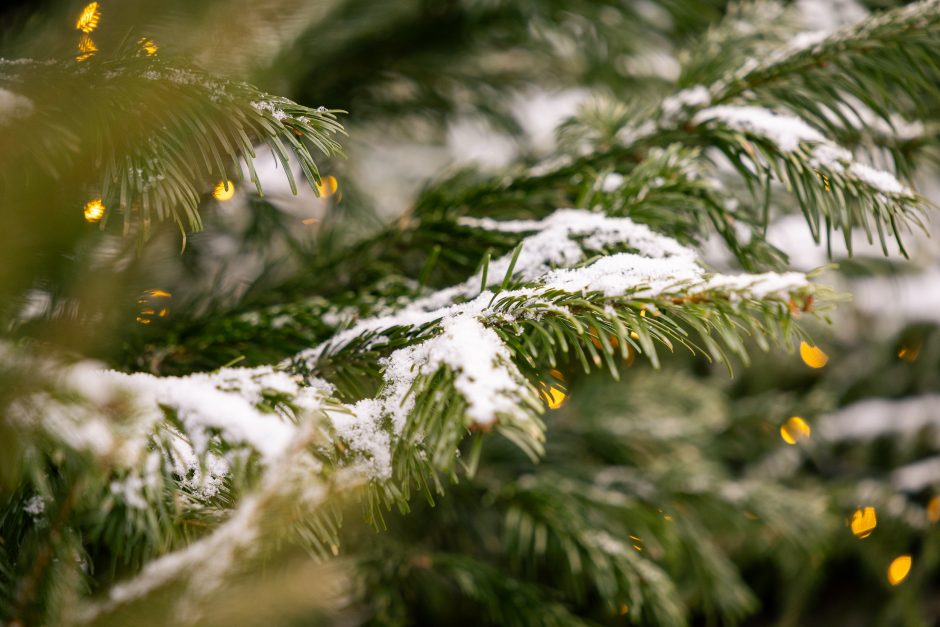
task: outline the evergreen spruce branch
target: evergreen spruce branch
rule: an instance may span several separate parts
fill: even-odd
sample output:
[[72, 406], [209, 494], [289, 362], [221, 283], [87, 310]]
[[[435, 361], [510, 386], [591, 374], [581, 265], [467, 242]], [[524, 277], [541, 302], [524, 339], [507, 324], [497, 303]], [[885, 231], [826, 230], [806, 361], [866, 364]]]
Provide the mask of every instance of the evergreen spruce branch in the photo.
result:
[[[522, 563], [552, 565], [554, 584], [565, 589], [567, 597], [582, 605], [594, 591], [605, 603], [609, 613], [614, 614], [626, 607], [630, 616], [653, 624], [681, 626], [686, 624], [684, 605], [670, 575], [658, 564], [630, 545], [629, 538], [641, 543], [640, 536], [651, 537], [638, 528], [629, 528], [625, 521], [637, 521], [639, 517], [631, 498], [619, 492], [606, 492], [576, 479], [564, 478], [550, 471], [540, 476], [523, 476], [496, 502], [504, 509], [505, 549]], [[550, 488], [550, 480], [558, 482]]]
[[87, 182], [91, 193], [100, 195], [107, 206], [119, 207], [124, 216], [126, 232], [132, 228], [144, 237], [154, 222], [172, 218], [184, 229], [197, 230], [202, 226], [198, 211], [205, 193], [220, 181], [240, 178], [244, 163], [260, 195], [263, 191], [252, 165], [256, 145], [265, 144], [281, 163], [293, 191], [297, 193], [290, 162], [296, 158], [307, 182], [316, 189], [320, 177], [313, 151], [329, 156], [339, 154], [340, 146], [331, 136], [344, 132], [335, 117], [337, 111], [304, 107], [283, 98], [271, 96], [247, 84], [213, 78], [194, 70], [174, 67], [154, 58], [130, 58], [102, 60], [90, 59], [77, 67], [71, 62], [3, 62], [0, 83], [33, 102], [36, 112], [22, 120], [18, 133], [30, 132], [39, 146], [53, 145], [43, 137], [47, 119], [62, 118], [61, 104], [49, 102], [44, 86], [52, 83], [73, 93], [67, 119], [74, 120], [71, 133], [83, 139], [68, 152], [71, 162], [84, 159], [97, 165], [97, 180]]
[[[652, 624], [681, 623], [702, 615], [719, 624], [736, 624], [754, 609], [753, 598], [735, 565], [757, 554], [778, 564], [787, 574], [814, 555], [829, 530], [824, 498], [802, 487], [798, 492], [766, 481], [731, 482], [720, 459], [729, 420], [721, 392], [689, 376], [666, 372], [655, 375], [634, 365], [626, 382], [599, 384], [596, 377], [576, 382], [565, 411], [548, 414], [551, 436], [536, 473], [522, 454], [515, 455], [494, 443], [487, 447], [478, 474], [450, 490], [448, 498], [434, 509], [433, 534], [408, 522], [390, 532], [392, 546], [421, 544], [423, 555], [445, 551], [487, 563], [495, 573], [518, 573], [552, 592], [578, 615], [597, 616], [601, 604], [609, 616], [625, 615]], [[368, 594], [402, 585], [397, 571], [377, 573], [394, 556], [385, 555], [379, 563], [363, 565], [372, 578]], [[634, 563], [650, 560], [674, 585], [647, 591], [643, 578], [635, 576]], [[465, 516], [482, 502], [489, 504], [486, 516]], [[612, 385], [628, 399], [627, 407], [607, 393]], [[610, 560], [623, 561], [618, 550], [628, 551], [634, 559], [611, 565]], [[427, 509], [412, 515], [423, 521], [431, 512]], [[664, 385], [675, 393], [663, 396]], [[365, 538], [371, 553], [374, 540]]]
[[[731, 210], [712, 196], [692, 195], [683, 200], [704, 214], [746, 268], [754, 268], [759, 262], [774, 267], [781, 265], [781, 255], [766, 244], [762, 235], [767, 223], [766, 208], [771, 197], [771, 174], [794, 192], [815, 237], [831, 236], [831, 230], [840, 230], [849, 241], [853, 225], [861, 226], [884, 245], [889, 235], [899, 240], [906, 229], [918, 223], [923, 200], [896, 186], [893, 178], [858, 164], [811, 125], [803, 127], [815, 131], [800, 150], [785, 150], [762, 141], [755, 145], [748, 133], [715, 133], [706, 112], [739, 105], [710, 106], [718, 102], [705, 87], [687, 89], [663, 103], [656, 122], [630, 127], [621, 134], [622, 143], [581, 158], [564, 160], [561, 166], [546, 164], [521, 175], [467, 185], [454, 181], [435, 187], [421, 197], [404, 232], [397, 227], [364, 244], [368, 250], [378, 249], [380, 259], [393, 258], [400, 245], [423, 232], [432, 233], [443, 228], [444, 237], [436, 240], [448, 257], [448, 267], [466, 268], [480, 257], [462, 253], [452, 245], [446, 220], [452, 221], [471, 208], [479, 215], [516, 215], [523, 198], [528, 215], [543, 216], [561, 200], [583, 190], [584, 172], [628, 171], [644, 159], [636, 156], [658, 145], [681, 144], [704, 145], [717, 142], [737, 165], [740, 174], [753, 191], [755, 209], [737, 213], [756, 235], [744, 247], [726, 219]], [[804, 104], [827, 102], [833, 106], [813, 111], [804, 107], [800, 112], [849, 146], [857, 142], [859, 132], [875, 138], [893, 125], [902, 138], [900, 124], [890, 109], [882, 109], [887, 119], [849, 91], [838, 98], [804, 99]], [[668, 225], [661, 214], [649, 217], [674, 235], [689, 235], [690, 224], [701, 223], [701, 218], [678, 220]], [[902, 174], [910, 174], [919, 157], [901, 149], [892, 149], [896, 166]], [[920, 23], [904, 12], [897, 28], [879, 27], [886, 37], [894, 37]], [[788, 49], [774, 57], [774, 63], [786, 66], [784, 58], [811, 54], [815, 47]], [[818, 167], [809, 151], [824, 143], [831, 158]], [[741, 96], [760, 103], [763, 84], [742, 92]], [[304, 280], [285, 288], [285, 294], [304, 290], [309, 287]], [[927, 140], [913, 137], [901, 142], [915, 147]], [[818, 53], [834, 54], [842, 49], [823, 46]], [[888, 182], [889, 194], [871, 181]], [[351, 255], [342, 255], [335, 263], [346, 265]], [[917, 40], [931, 39], [929, 27]], [[894, 24], [889, 17], [881, 17], [879, 24]], [[756, 157], [761, 163], [756, 173], [751, 166]], [[934, 4], [923, 4], [920, 10], [933, 11]], [[633, 210], [632, 203], [624, 202], [623, 210]], [[352, 254], [353, 258], [365, 259], [373, 256]], [[896, 43], [903, 49], [907, 36]], [[842, 56], [853, 59], [851, 48]], [[847, 77], [857, 73], [849, 66]], [[711, 124], [691, 124], [694, 119]], [[638, 207], [638, 219], [645, 217]], [[859, 172], [872, 175], [859, 177]]]
[[[561, 212], [541, 222], [481, 223], [494, 230], [543, 230], [522, 241], [522, 247], [541, 242], [530, 255], [517, 251], [491, 263], [490, 278], [501, 283], [517, 269], [514, 287], [493, 295], [488, 291], [460, 303], [479, 291], [479, 278], [420, 299], [397, 313], [364, 320], [317, 347], [299, 354], [289, 364], [295, 371], [329, 379], [344, 398], [356, 401], [350, 414], [333, 421], [340, 438], [361, 457], [363, 469], [376, 478], [372, 518], [381, 526], [381, 516], [374, 504], [401, 505], [413, 485], [423, 486], [430, 499], [427, 475], [435, 482], [436, 471], [452, 474], [462, 433], [496, 428], [535, 458], [541, 454], [542, 429], [536, 383], [563, 358], [577, 356], [586, 371], [605, 364], [617, 376], [616, 359], [640, 352], [658, 364], [654, 345], [698, 347], [714, 358], [727, 361], [726, 352], [747, 359], [743, 336], [751, 336], [765, 349], [767, 340], [787, 341], [792, 314], [811, 307], [813, 291], [802, 275], [707, 276], [693, 264], [692, 252], [625, 219], [607, 218], [584, 212]], [[594, 246], [614, 244], [618, 235], [623, 245], [649, 254], [621, 253], [585, 261], [582, 246], [566, 237], [573, 236]], [[583, 267], [546, 271], [552, 258]], [[376, 396], [363, 398], [362, 380], [371, 380]], [[566, 229], [574, 226], [583, 230], [573, 234]]]
[[[407, 562], [403, 581], [398, 584], [404, 589], [409, 584], [424, 588], [429, 585], [439, 586], [443, 580], [456, 587], [462, 595], [483, 609], [483, 613], [492, 623], [509, 627], [526, 627], [533, 624], [542, 627], [587, 627], [595, 624], [574, 614], [550, 592], [519, 577], [507, 577], [504, 572], [483, 561], [464, 554], [435, 552]], [[531, 608], [539, 608], [536, 613]]]
[[753, 107], [722, 106], [703, 110], [697, 114], [698, 133], [727, 157], [741, 177], [754, 187], [765, 186], [770, 178], [781, 182], [795, 196], [816, 242], [824, 235], [829, 239], [833, 231], [842, 231], [846, 246], [852, 252], [852, 227], [863, 227], [871, 244], [875, 234], [887, 256], [887, 237], [894, 237], [904, 253], [902, 234], [914, 227], [925, 229], [922, 219], [928, 202], [886, 172], [877, 170], [854, 160], [848, 151], [832, 143], [798, 118]]
[[[31, 488], [20, 490], [0, 521], [6, 538], [15, 538], [23, 530], [38, 529], [36, 522], [53, 502], [61, 510], [62, 490], [79, 491], [73, 498], [78, 503], [65, 521], [69, 538], [79, 532], [87, 549], [98, 555], [110, 555], [112, 572], [132, 572], [164, 551], [197, 545], [207, 529], [230, 528], [232, 500], [252, 502], [259, 482], [280, 483], [276, 462], [284, 456], [294, 440], [314, 437], [327, 452], [325, 410], [343, 411], [314, 387], [301, 388], [287, 376], [267, 369], [221, 371], [215, 374], [179, 379], [101, 372], [87, 365], [65, 366], [43, 363], [35, 370], [42, 387], [19, 398], [7, 409], [6, 418], [19, 434]], [[303, 494], [317, 494], [316, 507], [285, 519], [304, 523], [281, 526], [278, 536], [291, 532], [323, 554], [337, 542], [329, 504], [322, 504], [332, 479], [321, 473], [322, 463], [306, 449], [302, 460], [293, 454], [288, 466], [301, 476], [291, 491], [306, 483]], [[34, 546], [28, 543], [17, 545], [17, 564], [32, 564], [31, 551], [59, 550], [59, 535]], [[69, 557], [57, 570], [72, 569], [80, 580], [82, 564], [91, 564], [92, 556], [79, 561]], [[52, 575], [40, 573], [17, 584], [23, 591], [35, 587]], [[319, 426], [313, 436], [300, 436], [311, 416]], [[46, 485], [46, 477], [61, 476], [61, 488]], [[66, 586], [58, 594], [75, 595], [79, 588]], [[297, 508], [303, 501], [293, 497], [287, 501]], [[60, 604], [43, 602], [48, 609]], [[162, 562], [176, 564], [171, 557]]]
[[[364, 322], [339, 335], [337, 340], [296, 359], [315, 375], [322, 356], [340, 352], [384, 354], [385, 382], [377, 397], [329, 412], [336, 450], [358, 477], [370, 477], [371, 511], [376, 524], [381, 524], [381, 506], [406, 508], [412, 484], [422, 486], [428, 497], [440, 489], [438, 473], [453, 475], [457, 449], [467, 430], [496, 428], [533, 456], [541, 454], [541, 425], [535, 384], [516, 368], [536, 373], [570, 350], [578, 353], [588, 368], [602, 364], [602, 353], [609, 362], [619, 345], [650, 354], [653, 343], [686, 342], [680, 322], [696, 326], [705, 339], [714, 332], [732, 352], [744, 352], [739, 333], [747, 327], [761, 336], [785, 331], [793, 308], [802, 309], [800, 296], [808, 302], [809, 287], [802, 278], [763, 274], [750, 277], [697, 277], [698, 282], [676, 277], [694, 270], [688, 250], [628, 221], [595, 216], [585, 227], [576, 225], [593, 214], [572, 215], [562, 212], [552, 220], [486, 226], [511, 232], [540, 230], [545, 245], [532, 256], [516, 254], [490, 264], [506, 269], [489, 275], [502, 284], [506, 276], [515, 277], [512, 285], [495, 299], [487, 292], [461, 304], [447, 304], [480, 291], [477, 277], [466, 290], [459, 286], [417, 302], [411, 310], [395, 314], [404, 319], [388, 328], [386, 318]], [[278, 442], [291, 441], [267, 429], [264, 441], [254, 440], [217, 416], [189, 394], [179, 395], [184, 380], [162, 380], [146, 375], [120, 376], [138, 392], [164, 396], [165, 418], [186, 433], [197, 449], [205, 446], [205, 427], [219, 430], [224, 440], [248, 439], [264, 458], [280, 450]], [[252, 382], [258, 376], [274, 389], [298, 390], [295, 382], [270, 370], [255, 371], [234, 369], [190, 379], [202, 393], [230, 388], [264, 403], [263, 386]], [[615, 245], [653, 256], [645, 258], [633, 252], [585, 259], [591, 248], [603, 250]], [[755, 322], [750, 313], [751, 302], [765, 309], [766, 323]], [[584, 267], [551, 270], [550, 260], [561, 252], [560, 262]], [[632, 274], [638, 265], [655, 262], [645, 280]], [[124, 589], [151, 591], [151, 584], [132, 584], [115, 592], [122, 599]], [[610, 289], [628, 291], [628, 302], [609, 296]], [[229, 538], [227, 522], [209, 537]], [[672, 319], [672, 309], [690, 308], [686, 318]], [[719, 343], [702, 339], [710, 350], [720, 356]], [[656, 280], [663, 282], [653, 294], [642, 295]], [[190, 563], [182, 558], [164, 558], [174, 565]], [[447, 317], [431, 306], [449, 307]], [[354, 376], [370, 373], [364, 365]], [[162, 586], [166, 580], [158, 577], [155, 586]], [[473, 351], [459, 350], [469, 342]], [[523, 242], [538, 242], [538, 234]], [[316, 523], [308, 527], [316, 538]], [[238, 509], [230, 520], [241, 519]]]
[[[875, 15], [831, 34], [821, 32], [802, 35], [762, 60], [753, 59], [713, 86], [713, 103], [724, 103], [752, 89], [770, 93], [800, 112], [798, 104], [815, 94], [819, 102], [843, 101], [846, 94], [863, 102], [890, 124], [890, 111], [903, 111], [913, 102], [921, 113], [928, 113], [939, 94], [936, 86], [937, 66], [933, 61], [940, 43], [936, 33], [940, 22], [940, 5], [934, 0], [922, 0]], [[789, 100], [784, 90], [789, 90], [792, 95]]]
[[[913, 64], [917, 72], [932, 71], [932, 62], [912, 63], [909, 54], [930, 58], [936, 55], [935, 21], [940, 20], [940, 6], [930, 1], [890, 11], [825, 39], [805, 37], [777, 49], [766, 63], [752, 60], [727, 77], [705, 86], [691, 86], [664, 100], [657, 109], [643, 108], [633, 112], [634, 121], [621, 128], [617, 138], [609, 137], [594, 151], [585, 156], [563, 158], [541, 164], [526, 173], [461, 188], [456, 194], [442, 191], [424, 196], [417, 205], [416, 216], [443, 211], [460, 212], [473, 208], [477, 215], [496, 215], [513, 205], [513, 199], [571, 187], [571, 180], [587, 171], [633, 166], [649, 148], [677, 142], [689, 145], [707, 145], [716, 138], [707, 134], [699, 136], [700, 126], [693, 121], [705, 111], [742, 101], [787, 108], [839, 140], [852, 140], [847, 125], [875, 140], [883, 138], [889, 146], [911, 130], [902, 126], [896, 113], [909, 111], [908, 102], [917, 101], [927, 106], [937, 101], [936, 81], [924, 79], [913, 83], [904, 80]], [[859, 209], [847, 206], [841, 198], [827, 202], [840, 213], [872, 210], [883, 214], [897, 211], [876, 205]], [[905, 226], [880, 216], [874, 220], [898, 238]], [[901, 173], [910, 174], [914, 163], [895, 150], [895, 162]], [[884, 106], [872, 101], [872, 93], [895, 93]], [[810, 197], [796, 195], [802, 210], [814, 212]], [[838, 90], [828, 89], [830, 73], [846, 86]], [[879, 64], [886, 49], [891, 67], [870, 67]], [[805, 93], [806, 83], [824, 93]], [[816, 233], [819, 215], [808, 219]], [[800, 162], [803, 169], [815, 169], [805, 159]], [[923, 200], [917, 198], [908, 204], [923, 206]], [[886, 128], [896, 131], [894, 138], [887, 137]], [[741, 172], [747, 181], [755, 180], [745, 171]], [[879, 55], [868, 54], [874, 45]], [[798, 90], [791, 81], [802, 81]], [[877, 39], [876, 44], [868, 41], [870, 35]], [[787, 176], [780, 182], [792, 183]], [[844, 111], [853, 111], [850, 119]]]

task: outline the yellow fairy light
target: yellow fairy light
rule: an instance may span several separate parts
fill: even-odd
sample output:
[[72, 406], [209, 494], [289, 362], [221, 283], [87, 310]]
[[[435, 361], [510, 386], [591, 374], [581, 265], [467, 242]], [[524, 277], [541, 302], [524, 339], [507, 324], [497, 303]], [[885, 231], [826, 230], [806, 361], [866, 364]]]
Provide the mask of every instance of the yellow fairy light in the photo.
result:
[[224, 202], [230, 200], [234, 195], [235, 191], [234, 184], [230, 181], [220, 181], [213, 189], [212, 195], [217, 201]]
[[76, 29], [86, 33], [90, 33], [96, 29], [99, 23], [101, 16], [98, 2], [92, 2], [84, 7], [76, 22]]
[[158, 51], [158, 47], [153, 40], [146, 37], [141, 37], [138, 42], [144, 52], [149, 56], [155, 56]]
[[334, 176], [330, 175], [321, 178], [320, 183], [316, 185], [316, 187], [318, 194], [321, 198], [329, 197], [337, 191], [338, 187], [338, 181]]
[[782, 438], [787, 444], [794, 445], [799, 441], [810, 437], [811, 433], [811, 429], [808, 423], [802, 418], [797, 416], [793, 416], [786, 421], [780, 428], [780, 434]]
[[98, 50], [96, 45], [90, 36], [86, 35], [82, 35], [79, 40], [78, 45], [79, 54], [76, 56], [76, 60], [80, 62], [92, 57]]
[[931, 498], [927, 506], [927, 513], [929, 520], [933, 523], [940, 522], [940, 495]]
[[887, 570], [887, 576], [888, 580], [891, 585], [898, 585], [907, 578], [912, 566], [912, 557], [909, 555], [901, 555], [893, 560], [890, 564]]
[[105, 213], [105, 206], [100, 198], [96, 198], [86, 203], [84, 207], [84, 217], [87, 222], [92, 223], [100, 221], [103, 217]]
[[858, 509], [853, 513], [850, 524], [852, 532], [857, 538], [862, 539], [867, 538], [877, 526], [876, 508], [870, 506]]
[[172, 297], [170, 292], [161, 289], [153, 288], [155, 289], [146, 290], [138, 300], [138, 303], [143, 306], [136, 317], [136, 321], [141, 324], [147, 325], [151, 324], [153, 317], [156, 316], [162, 318], [167, 318], [170, 312], [169, 307], [161, 302]]
[[542, 395], [547, 404], [550, 409], [559, 409], [566, 401], [567, 395], [559, 388], [553, 386], [549, 387], [543, 387], [542, 391]]
[[829, 359], [828, 355], [818, 347], [811, 345], [804, 341], [800, 342], [800, 355], [804, 363], [808, 366], [816, 369], [824, 367], [827, 363]]

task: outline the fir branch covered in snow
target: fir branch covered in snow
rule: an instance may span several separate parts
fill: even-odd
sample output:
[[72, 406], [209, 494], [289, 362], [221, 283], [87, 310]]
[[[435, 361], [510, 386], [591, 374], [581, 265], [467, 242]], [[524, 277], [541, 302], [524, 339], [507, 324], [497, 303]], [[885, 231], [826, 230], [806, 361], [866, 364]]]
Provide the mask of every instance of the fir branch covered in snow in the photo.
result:
[[[7, 207], [73, 207], [32, 231], [29, 211], [10, 212], [9, 263], [0, 266], [1, 319], [10, 338], [0, 343], [0, 454], [0, 617], [21, 623], [124, 624], [144, 615], [156, 623], [211, 624], [217, 600], [234, 609], [237, 593], [306, 553], [342, 571], [340, 599], [324, 600], [349, 623], [402, 625], [457, 614], [501, 625], [738, 623], [759, 612], [762, 589], [811, 570], [823, 578], [848, 509], [870, 502], [907, 532], [926, 528], [929, 512], [918, 500], [937, 478], [936, 396], [878, 401], [849, 379], [873, 365], [860, 358], [844, 371], [779, 368], [782, 390], [761, 395], [763, 380], [729, 380], [714, 363], [746, 368], [757, 351], [791, 348], [829, 314], [833, 293], [807, 272], [827, 261], [821, 250], [790, 265], [773, 231], [796, 220], [816, 243], [839, 234], [850, 257], [855, 237], [906, 254], [904, 237], [923, 223], [930, 204], [915, 190], [914, 171], [937, 146], [933, 111], [940, 100], [940, 0], [918, 2], [868, 17], [856, 4], [833, 24], [807, 21], [809, 1], [605, 3], [529, 0], [519, 3], [452, 3], [433, 10], [408, 0], [381, 18], [363, 15], [364, 3], [340, 1], [324, 11], [333, 23], [303, 36], [288, 28], [281, 39], [300, 43], [277, 60], [287, 75], [301, 58], [323, 59], [323, 81], [301, 87], [375, 100], [356, 111], [371, 159], [370, 133], [389, 145], [403, 142], [390, 113], [418, 141], [443, 119], [486, 115], [496, 140], [450, 145], [464, 165], [476, 155], [510, 161], [497, 175], [450, 169], [420, 189], [403, 213], [366, 227], [348, 217], [369, 204], [355, 182], [363, 161], [337, 165], [338, 110], [312, 107], [138, 51], [64, 61], [0, 60], [0, 126], [11, 137], [0, 157], [0, 195]], [[259, 260], [258, 281], [223, 303], [189, 293], [163, 308], [135, 317], [97, 293], [131, 305], [142, 288], [174, 280], [159, 241], [125, 258], [108, 254], [99, 237], [119, 209], [126, 233], [145, 236], [167, 217], [192, 230], [209, 211], [220, 231], [244, 218], [251, 238], [312, 228], [308, 239], [288, 237], [283, 266]], [[305, 204], [288, 217], [266, 199], [254, 163], [258, 150], [269, 150], [294, 194], [300, 175], [324, 197], [314, 218]], [[448, 28], [462, 34], [433, 45], [476, 50], [446, 79], [409, 46]], [[535, 57], [540, 76], [558, 79], [559, 101], [512, 92]], [[250, 201], [230, 212], [207, 192], [241, 175], [256, 183]], [[856, 460], [889, 439], [902, 462], [874, 477]], [[407, 45], [375, 60], [372, 19], [386, 20]], [[765, 605], [805, 609], [817, 582], [808, 580]], [[919, 277], [895, 293], [923, 305], [896, 317], [933, 318]], [[504, 37], [545, 43], [549, 53], [499, 49]], [[550, 141], [544, 131], [577, 100], [585, 103]], [[533, 119], [506, 120], [504, 103], [526, 100]], [[641, 50], [625, 36], [645, 30], [651, 43], [671, 34], [658, 50]], [[647, 82], [637, 70], [641, 53], [665, 65]], [[799, 412], [807, 431], [800, 442], [779, 428]], [[717, 268], [702, 261], [716, 237], [727, 251]], [[107, 210], [82, 218], [80, 202], [93, 197]], [[331, 74], [334, 65], [362, 81], [352, 88]], [[920, 352], [904, 346], [896, 358], [911, 364]], [[402, 163], [382, 163], [383, 174], [393, 179]], [[856, 312], [893, 311], [863, 301]], [[899, 384], [884, 394], [896, 399], [911, 391]], [[445, 110], [421, 118], [429, 99]], [[196, 255], [216, 254], [196, 238]]]

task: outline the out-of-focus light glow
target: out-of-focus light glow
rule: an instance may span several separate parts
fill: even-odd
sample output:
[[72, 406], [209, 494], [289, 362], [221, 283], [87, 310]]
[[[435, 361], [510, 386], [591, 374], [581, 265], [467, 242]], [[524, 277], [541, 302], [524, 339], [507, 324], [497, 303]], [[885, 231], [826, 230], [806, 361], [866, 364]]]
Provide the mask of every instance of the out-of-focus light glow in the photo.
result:
[[912, 566], [912, 557], [909, 555], [901, 555], [893, 560], [889, 566], [887, 572], [887, 576], [888, 580], [891, 585], [898, 585], [907, 578]]
[[136, 321], [141, 324], [147, 325], [151, 324], [154, 316], [162, 318], [168, 317], [170, 310], [168, 306], [160, 302], [172, 298], [172, 293], [161, 289], [155, 288], [144, 291], [142, 296], [138, 299], [138, 303], [143, 306], [136, 317]]
[[876, 511], [874, 507], [865, 507], [856, 510], [852, 516], [850, 525], [853, 534], [860, 539], [867, 538], [877, 526], [877, 522]]
[[315, 224], [319, 222], [319, 218], [306, 218], [302, 220], [302, 224], [307, 225], [311, 225]]
[[82, 35], [79, 40], [78, 45], [79, 54], [76, 56], [76, 60], [80, 62], [92, 57], [98, 50], [96, 45], [90, 36], [86, 35]]
[[149, 56], [155, 56], [158, 51], [158, 47], [153, 40], [146, 37], [142, 37], [138, 42], [144, 52]]
[[105, 206], [100, 198], [94, 199], [86, 203], [84, 207], [84, 218], [88, 223], [93, 223], [100, 221], [103, 217], [105, 213]]
[[908, 346], [904, 345], [897, 353], [898, 358], [909, 363], [914, 363], [918, 359], [921, 348], [920, 346]]
[[926, 507], [928, 517], [931, 523], [935, 523], [940, 522], [940, 495], [931, 498]]
[[230, 181], [220, 181], [213, 189], [212, 195], [217, 201], [224, 202], [229, 200], [234, 196], [235, 192], [234, 184]]
[[543, 386], [542, 395], [550, 409], [558, 409], [566, 403], [567, 396], [564, 391], [554, 386]]
[[795, 416], [788, 419], [780, 428], [780, 434], [782, 438], [787, 444], [794, 445], [799, 441], [811, 437], [811, 429], [808, 423], [801, 417]]
[[809, 367], [818, 369], [824, 367], [828, 362], [829, 358], [827, 354], [819, 348], [811, 345], [804, 341], [800, 342], [800, 355], [804, 363]]
[[92, 2], [84, 7], [76, 22], [76, 29], [86, 33], [91, 33], [96, 29], [100, 21], [101, 15], [98, 2]]
[[[603, 344], [600, 333], [603, 333], [596, 329], [592, 329], [589, 333], [593, 345], [598, 349], [603, 350]], [[603, 335], [607, 340], [610, 347], [616, 349], [619, 345], [619, 341], [616, 335], [611, 334], [607, 335]]]
[[318, 195], [322, 198], [328, 197], [334, 194], [338, 189], [338, 181], [333, 175], [327, 175], [329, 176], [322, 177], [320, 183], [316, 185]]

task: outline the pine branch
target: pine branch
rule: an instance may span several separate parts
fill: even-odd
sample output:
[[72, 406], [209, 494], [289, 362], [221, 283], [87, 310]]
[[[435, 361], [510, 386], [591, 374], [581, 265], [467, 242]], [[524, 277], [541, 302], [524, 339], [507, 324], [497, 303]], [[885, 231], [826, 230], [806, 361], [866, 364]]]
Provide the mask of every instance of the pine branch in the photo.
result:
[[[307, 182], [315, 188], [320, 180], [313, 150], [328, 156], [338, 154], [339, 146], [331, 136], [343, 132], [332, 110], [309, 108], [262, 92], [247, 84], [213, 78], [197, 71], [175, 67], [153, 57], [124, 57], [109, 59], [91, 58], [77, 65], [73, 62], [4, 61], [0, 84], [32, 102], [33, 111], [17, 125], [16, 134], [31, 137], [4, 160], [3, 177], [12, 177], [23, 168], [38, 167], [56, 175], [82, 161], [96, 164], [95, 180], [86, 182], [91, 192], [103, 200], [104, 206], [119, 208], [123, 215], [125, 232], [133, 231], [145, 238], [152, 223], [171, 218], [183, 229], [199, 230], [201, 223], [198, 210], [206, 193], [219, 181], [240, 180], [243, 163], [259, 194], [263, 192], [252, 164], [256, 144], [265, 144], [280, 162], [295, 194], [296, 186], [289, 163], [296, 158]], [[64, 149], [58, 141], [64, 125], [66, 137], [73, 138]], [[57, 97], [64, 89], [73, 95], [67, 105]]]

